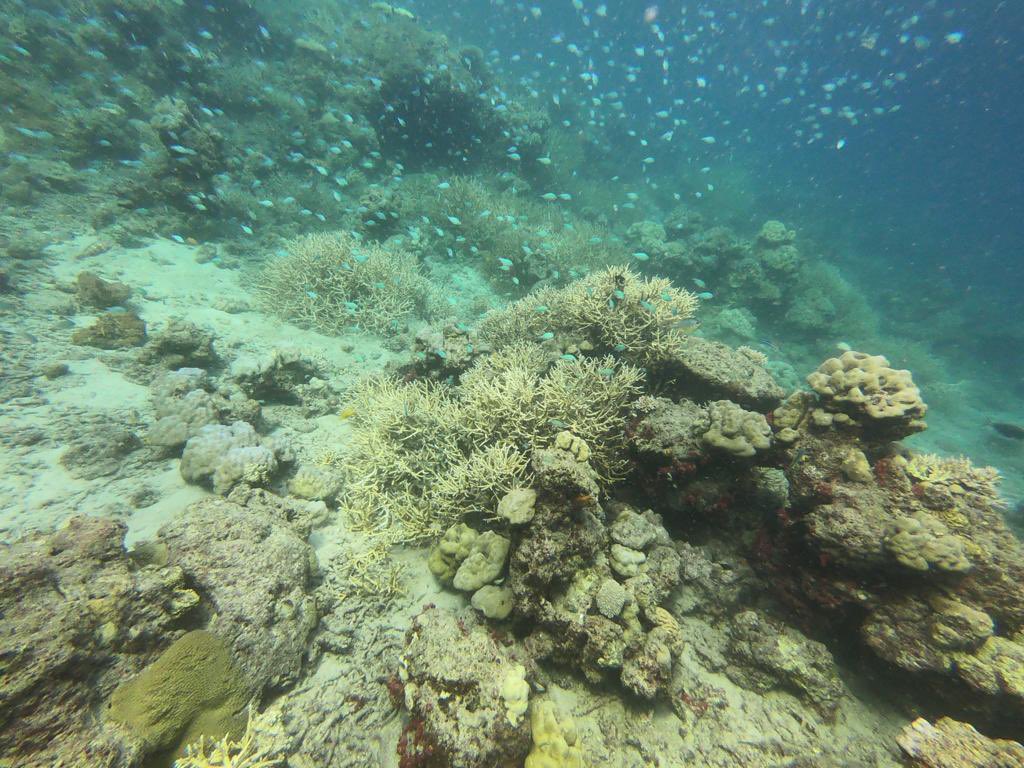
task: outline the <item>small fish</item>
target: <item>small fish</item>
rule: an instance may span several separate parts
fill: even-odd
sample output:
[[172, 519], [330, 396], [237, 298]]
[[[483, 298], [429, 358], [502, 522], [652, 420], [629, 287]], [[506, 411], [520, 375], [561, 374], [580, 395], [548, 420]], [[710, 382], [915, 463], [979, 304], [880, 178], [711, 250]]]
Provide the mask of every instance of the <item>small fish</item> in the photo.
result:
[[356, 415], [357, 409], [355, 405], [349, 405], [340, 410], [339, 416], [342, 420], [346, 420]]
[[537, 338], [543, 341], [550, 340], [554, 338], [554, 332], [549, 331], [538, 334]]
[[713, 298], [713, 294], [709, 291], [705, 291], [697, 294], [697, 298], [701, 300], [709, 300]]
[[646, 252], [639, 251], [632, 253], [632, 257], [640, 261], [648, 261], [650, 257]]

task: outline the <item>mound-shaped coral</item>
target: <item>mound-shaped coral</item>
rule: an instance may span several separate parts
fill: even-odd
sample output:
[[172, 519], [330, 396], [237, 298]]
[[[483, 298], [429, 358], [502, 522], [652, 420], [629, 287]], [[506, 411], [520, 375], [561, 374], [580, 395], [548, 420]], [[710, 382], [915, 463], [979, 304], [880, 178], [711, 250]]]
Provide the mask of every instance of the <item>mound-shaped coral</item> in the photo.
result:
[[821, 397], [823, 406], [830, 412], [847, 416], [867, 430], [888, 435], [898, 439], [926, 428], [923, 419], [927, 409], [909, 371], [892, 369], [886, 357], [869, 355], [848, 350], [840, 357], [827, 359], [816, 371], [807, 377], [808, 384]]
[[139, 675], [119, 686], [112, 695], [107, 717], [124, 726], [132, 739], [147, 756], [169, 753], [173, 758], [182, 755], [186, 746], [203, 738], [218, 739], [228, 734], [240, 736], [245, 726], [245, 712], [248, 701], [245, 686], [233, 664], [229, 647], [216, 635], [203, 630], [186, 633]]

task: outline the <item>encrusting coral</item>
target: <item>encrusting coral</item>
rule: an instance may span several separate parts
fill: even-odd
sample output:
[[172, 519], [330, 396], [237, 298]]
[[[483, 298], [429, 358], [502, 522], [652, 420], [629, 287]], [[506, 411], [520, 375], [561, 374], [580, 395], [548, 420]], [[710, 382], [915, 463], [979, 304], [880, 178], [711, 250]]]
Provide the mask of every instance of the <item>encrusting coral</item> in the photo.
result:
[[393, 333], [403, 330], [409, 320], [429, 313], [431, 290], [429, 281], [421, 274], [415, 256], [371, 242], [361, 242], [348, 232], [311, 233], [291, 242], [285, 254], [270, 261], [260, 275], [257, 284], [258, 295], [268, 310], [281, 317], [329, 334], [339, 334], [353, 326], [381, 333]]

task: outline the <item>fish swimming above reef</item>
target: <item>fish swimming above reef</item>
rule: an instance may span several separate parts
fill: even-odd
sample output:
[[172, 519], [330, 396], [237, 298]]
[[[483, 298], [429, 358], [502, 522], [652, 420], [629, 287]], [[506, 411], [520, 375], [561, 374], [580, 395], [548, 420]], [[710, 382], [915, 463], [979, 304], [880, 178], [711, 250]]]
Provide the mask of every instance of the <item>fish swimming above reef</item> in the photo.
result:
[[1020, 441], [1024, 441], [1024, 426], [1007, 422], [991, 422], [990, 426], [999, 434], [1010, 439]]
[[416, 16], [409, 10], [384, 2], [373, 2], [370, 7], [375, 10], [381, 11], [391, 15], [399, 16], [411, 20], [415, 20]]

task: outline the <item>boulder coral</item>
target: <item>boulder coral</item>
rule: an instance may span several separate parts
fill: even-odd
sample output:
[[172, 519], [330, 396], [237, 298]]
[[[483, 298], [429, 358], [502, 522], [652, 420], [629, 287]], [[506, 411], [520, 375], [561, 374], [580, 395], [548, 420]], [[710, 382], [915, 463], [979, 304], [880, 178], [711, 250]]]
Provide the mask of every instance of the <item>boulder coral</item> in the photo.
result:
[[[1005, 525], [995, 470], [974, 467], [969, 461], [917, 454], [892, 446], [890, 441], [923, 428], [924, 405], [908, 371], [892, 371], [884, 358], [850, 353], [827, 362], [808, 378], [816, 394], [796, 393], [774, 412], [773, 427], [784, 448], [791, 502], [783, 526], [765, 528], [759, 568], [770, 574], [787, 601], [834, 618], [858, 616], [861, 638], [867, 648], [895, 667], [932, 683], [934, 695], [959, 696], [992, 723], [1024, 713], [1024, 547]], [[809, 551], [818, 559], [797, 567], [780, 559], [798, 550]]]
[[107, 714], [108, 719], [124, 726], [131, 740], [138, 742], [141, 751], [148, 756], [170, 755], [171, 760], [184, 754], [185, 747], [201, 738], [218, 739], [228, 735], [241, 736], [245, 728], [248, 699], [244, 685], [233, 664], [229, 647], [221, 638], [209, 632], [198, 630], [187, 633], [174, 643], [138, 676], [124, 683], [113, 692]]

